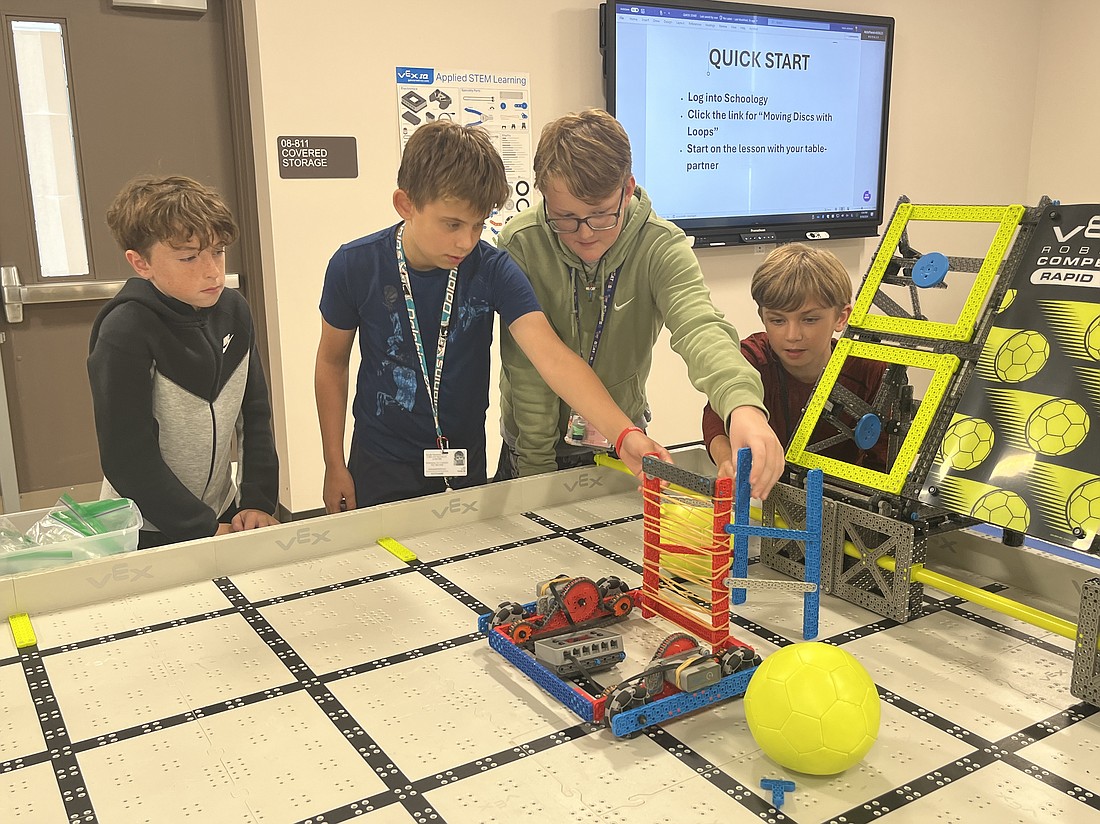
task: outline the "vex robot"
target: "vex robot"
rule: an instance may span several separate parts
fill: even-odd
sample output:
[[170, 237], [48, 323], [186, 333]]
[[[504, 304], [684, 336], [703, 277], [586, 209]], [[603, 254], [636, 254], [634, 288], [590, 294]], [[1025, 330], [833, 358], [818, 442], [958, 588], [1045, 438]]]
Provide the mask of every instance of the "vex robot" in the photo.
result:
[[[768, 534], [807, 543], [808, 573], [813, 577], [813, 559], [820, 557], [821, 472], [813, 473], [809, 483], [817, 485], [816, 505], [812, 496], [808, 531], [758, 527], [748, 523], [750, 458], [747, 450], [741, 450], [736, 507], [732, 499], [732, 480], [700, 476], [650, 457], [645, 458], [643, 587], [630, 589], [616, 576], [593, 579], [563, 575], [537, 585], [532, 603], [502, 602], [494, 613], [482, 615], [478, 623], [492, 647], [586, 722], [606, 724], [618, 736], [634, 735], [646, 727], [742, 694], [761, 659], [754, 649], [729, 634], [730, 597], [756, 585], [742, 574], [747, 566], [748, 536]], [[642, 670], [623, 677], [617, 670], [625, 662], [629, 633], [619, 631], [624, 621], [640, 612], [643, 618], [663, 617], [678, 628], [656, 644], [650, 659]], [[798, 587], [805, 595], [816, 634], [818, 586], [815, 581]], [[602, 672], [605, 686], [596, 679]]]

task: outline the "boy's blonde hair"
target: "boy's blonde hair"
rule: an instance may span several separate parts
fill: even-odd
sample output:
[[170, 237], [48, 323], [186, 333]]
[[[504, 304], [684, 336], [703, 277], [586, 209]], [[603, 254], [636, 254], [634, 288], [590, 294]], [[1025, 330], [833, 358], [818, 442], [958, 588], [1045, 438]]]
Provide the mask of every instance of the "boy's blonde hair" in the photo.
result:
[[768, 309], [783, 312], [796, 311], [808, 302], [815, 301], [822, 306], [841, 310], [852, 301], [852, 282], [841, 261], [830, 251], [800, 243], [792, 243], [775, 248], [754, 273], [751, 283], [751, 295], [760, 310]]
[[134, 250], [147, 259], [152, 248], [158, 241], [173, 245], [184, 245], [194, 237], [203, 249], [216, 245], [229, 245], [237, 239], [240, 230], [225, 203], [217, 192], [190, 178], [182, 176], [159, 177], [144, 175], [135, 178], [124, 186], [107, 211], [106, 219], [114, 237], [124, 251]]
[[407, 195], [414, 206], [420, 209], [433, 201], [448, 197], [466, 202], [475, 210], [487, 216], [507, 201], [510, 191], [503, 162], [484, 129], [473, 127], [464, 127], [452, 121], [438, 120], [419, 127], [409, 139], [404, 149], [396, 183]]
[[632, 168], [631, 149], [629, 139], [622, 125], [606, 111], [598, 109], [588, 109], [580, 112], [568, 114], [550, 123], [542, 130], [534, 159], [535, 184], [542, 192], [550, 179], [558, 180], [576, 198], [587, 203], [596, 203], [609, 197], [626, 184], [630, 177]]

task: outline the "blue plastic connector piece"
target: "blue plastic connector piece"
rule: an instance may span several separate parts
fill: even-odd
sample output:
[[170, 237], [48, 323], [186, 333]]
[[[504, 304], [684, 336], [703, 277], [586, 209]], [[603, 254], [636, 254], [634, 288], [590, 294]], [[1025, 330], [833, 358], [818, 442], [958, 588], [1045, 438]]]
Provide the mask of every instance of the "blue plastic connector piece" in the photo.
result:
[[950, 264], [946, 256], [938, 252], [930, 252], [922, 255], [913, 266], [911, 275], [915, 285], [924, 288], [935, 286], [943, 282], [948, 272]]
[[761, 789], [772, 791], [772, 805], [777, 810], [781, 808], [785, 800], [785, 793], [794, 791], [796, 787], [795, 782], [782, 779], [761, 779]]
[[853, 431], [853, 440], [860, 449], [871, 449], [879, 440], [882, 430], [882, 422], [878, 415], [871, 413], [867, 413], [860, 418]]

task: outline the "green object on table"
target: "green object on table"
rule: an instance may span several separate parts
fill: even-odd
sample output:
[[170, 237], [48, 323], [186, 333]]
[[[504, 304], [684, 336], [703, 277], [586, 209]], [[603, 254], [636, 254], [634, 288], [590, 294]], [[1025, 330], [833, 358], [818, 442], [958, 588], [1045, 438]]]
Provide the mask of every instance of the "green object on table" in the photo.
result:
[[44, 549], [23, 551], [18, 554], [18, 561], [65, 560], [70, 560], [74, 557], [72, 550], [60, 549]]
[[59, 500], [67, 509], [52, 513], [52, 517], [68, 527], [87, 537], [105, 533], [110, 531], [97, 516], [129, 507], [129, 502], [125, 499], [110, 499], [85, 503], [77, 503], [68, 493], [63, 493]]

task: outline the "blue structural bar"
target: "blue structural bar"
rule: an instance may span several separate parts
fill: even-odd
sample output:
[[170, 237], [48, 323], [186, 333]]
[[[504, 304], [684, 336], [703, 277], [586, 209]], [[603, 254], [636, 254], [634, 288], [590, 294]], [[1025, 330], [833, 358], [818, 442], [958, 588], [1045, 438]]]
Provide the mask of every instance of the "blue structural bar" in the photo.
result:
[[[734, 522], [725, 527], [726, 532], [734, 536], [732, 578], [747, 578], [749, 536], [756, 536], [804, 542], [804, 581], [816, 585], [812, 591], [804, 593], [803, 640], [811, 640], [817, 636], [819, 627], [821, 576], [823, 502], [823, 473], [819, 468], [808, 471], [805, 487], [806, 499], [806, 526], [805, 530], [752, 525], [749, 521], [749, 490], [748, 479], [751, 469], [751, 451], [745, 447], [738, 450], [737, 480]], [[731, 605], [744, 604], [748, 598], [745, 587], [730, 588]]]
[[494, 629], [487, 633], [490, 646], [530, 678], [545, 691], [572, 711], [580, 718], [591, 724], [594, 719], [594, 707], [592, 698], [587, 698], [571, 685], [543, 666], [532, 656]]
[[721, 701], [744, 694], [751, 676], [756, 671], [755, 667], [725, 677], [715, 684], [691, 693], [678, 693], [645, 705], [618, 713], [611, 720], [611, 730], [617, 736], [624, 736], [640, 731], [646, 727], [666, 721], [706, 707]]
[[814, 537], [804, 530], [795, 530], [783, 528], [749, 525], [742, 527], [731, 524], [726, 527], [727, 532], [735, 535], [740, 532], [747, 536], [770, 537], [784, 539], [806, 541]]
[[812, 640], [817, 637], [819, 629], [823, 519], [823, 472], [819, 469], [814, 469], [808, 472], [805, 488], [806, 496], [806, 530], [807, 536], [804, 540], [804, 581], [815, 584], [814, 591], [803, 593], [804, 603], [803, 630], [804, 640]]
[[[751, 495], [749, 481], [751, 470], [751, 450], [742, 447], [738, 452], [737, 474], [735, 491], [734, 522], [725, 527], [726, 531], [734, 536], [733, 547], [733, 577], [746, 578], [748, 573], [748, 543], [749, 533], [744, 531], [743, 527], [749, 524], [750, 499]], [[747, 591], [743, 588], [730, 589], [731, 604], [736, 605], [745, 603], [747, 599]]]

